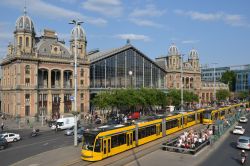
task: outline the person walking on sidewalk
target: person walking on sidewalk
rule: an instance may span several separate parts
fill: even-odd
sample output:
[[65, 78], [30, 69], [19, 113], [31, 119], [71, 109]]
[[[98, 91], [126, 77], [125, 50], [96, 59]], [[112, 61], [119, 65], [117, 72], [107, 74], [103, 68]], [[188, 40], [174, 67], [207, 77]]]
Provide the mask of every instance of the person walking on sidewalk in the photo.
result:
[[56, 126], [55, 131], [56, 133], [58, 130], [58, 125], [57, 122], [55, 128]]
[[4, 123], [2, 121], [1, 126], [1, 130], [3, 133], [4, 127]]

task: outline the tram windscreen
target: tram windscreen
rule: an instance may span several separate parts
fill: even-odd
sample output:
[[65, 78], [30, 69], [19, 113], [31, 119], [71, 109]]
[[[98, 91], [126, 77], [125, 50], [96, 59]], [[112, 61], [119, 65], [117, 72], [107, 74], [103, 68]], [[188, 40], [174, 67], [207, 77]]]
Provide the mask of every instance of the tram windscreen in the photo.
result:
[[83, 143], [82, 148], [85, 150], [91, 150], [92, 151], [94, 147], [94, 143], [96, 135], [88, 133], [84, 133], [83, 136]]
[[203, 117], [205, 119], [211, 119], [211, 112], [204, 112]]

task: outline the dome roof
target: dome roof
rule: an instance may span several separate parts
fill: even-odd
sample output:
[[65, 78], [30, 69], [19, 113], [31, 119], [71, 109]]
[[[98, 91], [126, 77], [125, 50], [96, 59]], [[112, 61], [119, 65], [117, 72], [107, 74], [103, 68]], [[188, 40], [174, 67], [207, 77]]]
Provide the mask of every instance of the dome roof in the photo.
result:
[[25, 31], [34, 32], [34, 27], [33, 22], [30, 17], [25, 14], [24, 15], [18, 18], [16, 22], [16, 31]]
[[178, 48], [173, 44], [169, 47], [168, 51], [168, 55], [171, 55], [169, 56], [174, 55], [178, 55]]
[[189, 59], [191, 59], [198, 60], [199, 58], [197, 50], [193, 49], [192, 49], [189, 54]]
[[74, 40], [75, 36], [74, 35], [76, 31], [76, 39], [79, 40], [86, 40], [86, 35], [84, 29], [79, 25], [78, 25], [74, 27], [71, 32], [71, 40]]

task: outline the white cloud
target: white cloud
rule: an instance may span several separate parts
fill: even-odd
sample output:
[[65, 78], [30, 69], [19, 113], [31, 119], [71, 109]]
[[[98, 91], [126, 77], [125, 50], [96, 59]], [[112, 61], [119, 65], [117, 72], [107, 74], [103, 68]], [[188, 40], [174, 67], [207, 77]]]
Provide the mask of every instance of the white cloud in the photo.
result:
[[[28, 1], [28, 12], [32, 13], [34, 15], [43, 16], [47, 18], [56, 20], [57, 19], [64, 19], [68, 20], [73, 19], [79, 19], [91, 24], [102, 25], [106, 24], [108, 22], [104, 19], [100, 18], [95, 18], [83, 15], [81, 13], [70, 10], [56, 6], [53, 5], [45, 2], [41, 0], [32, 0]], [[20, 6], [23, 6], [23, 1], [17, 0], [4, 0], [2, 1], [5, 5], [20, 9]]]
[[184, 40], [180, 43], [185, 44], [191, 44], [198, 43], [200, 41], [198, 40]]
[[131, 22], [137, 25], [141, 26], [156, 27], [162, 27], [162, 25], [154, 22], [154, 21], [149, 20], [145, 19], [137, 18], [132, 18], [128, 20], [132, 21]]
[[131, 14], [129, 15], [132, 17], [157, 17], [162, 16], [165, 12], [165, 10], [162, 10], [158, 9], [153, 5], [148, 5], [143, 9], [135, 8]]
[[103, 15], [115, 17], [119, 17], [122, 13], [123, 9], [122, 4], [120, 0], [87, 0], [81, 4], [84, 9], [92, 11], [97, 12]]
[[209, 13], [204, 13], [193, 11], [176, 10], [173, 12], [179, 15], [187, 16], [194, 20], [205, 21], [221, 21], [232, 26], [243, 26], [250, 27], [250, 24], [247, 22], [245, 17], [241, 15], [233, 14], [228, 14], [223, 12]]
[[140, 26], [155, 27], [162, 27], [162, 25], [152, 20], [153, 17], [158, 17], [162, 16], [165, 12], [165, 10], [161, 10], [156, 8], [155, 5], [153, 5], [149, 4], [151, 5], [146, 5], [146, 7], [144, 8], [135, 8], [129, 16], [129, 21], [130, 21], [135, 24]]
[[115, 37], [120, 39], [127, 40], [125, 39], [136, 40], [141, 40], [146, 42], [150, 41], [150, 38], [148, 36], [136, 34], [117, 34], [119, 35], [115, 35]]

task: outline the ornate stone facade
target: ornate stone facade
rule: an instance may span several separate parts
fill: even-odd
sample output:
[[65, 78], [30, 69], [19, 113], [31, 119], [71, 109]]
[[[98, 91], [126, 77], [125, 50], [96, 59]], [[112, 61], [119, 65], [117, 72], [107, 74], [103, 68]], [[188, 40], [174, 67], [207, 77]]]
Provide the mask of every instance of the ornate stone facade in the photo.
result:
[[[156, 58], [156, 63], [157, 63], [167, 71], [166, 78], [166, 84], [167, 89], [181, 89], [181, 73], [182, 73], [182, 82], [184, 91], [185, 90], [193, 91], [193, 92], [199, 96], [201, 104], [202, 103], [207, 103], [212, 101], [213, 99], [214, 89], [213, 84], [206, 82], [201, 81], [201, 72], [198, 52], [194, 49], [192, 49], [189, 53], [188, 60], [186, 61], [183, 60], [182, 56], [179, 52], [177, 47], [173, 44], [169, 47], [167, 56]], [[228, 86], [222, 83], [217, 82], [215, 85], [216, 85], [215, 89], [217, 90], [222, 89], [228, 89]], [[181, 67], [182, 67], [182, 71], [184, 72], [181, 72], [181, 71]]]
[[77, 68], [77, 87], [78, 91], [77, 96], [77, 110], [82, 113], [89, 111], [89, 62], [86, 58], [86, 36], [83, 28], [78, 24], [71, 32], [70, 48], [67, 48], [64, 42], [59, 40], [55, 31], [46, 29], [42, 36], [36, 37], [34, 25], [29, 16], [24, 11], [24, 15], [17, 19], [14, 34], [14, 43], [8, 46], [7, 56], [3, 60], [1, 63], [2, 74], [1, 89], [1, 96], [2, 100], [1, 107], [1, 111], [12, 116], [31, 117], [42, 115], [42, 111], [48, 118], [58, 117], [63, 114], [69, 113], [74, 107], [74, 102], [70, 101], [70, 96], [74, 96], [74, 54], [75, 42], [77, 49], [77, 57], [78, 61]]

